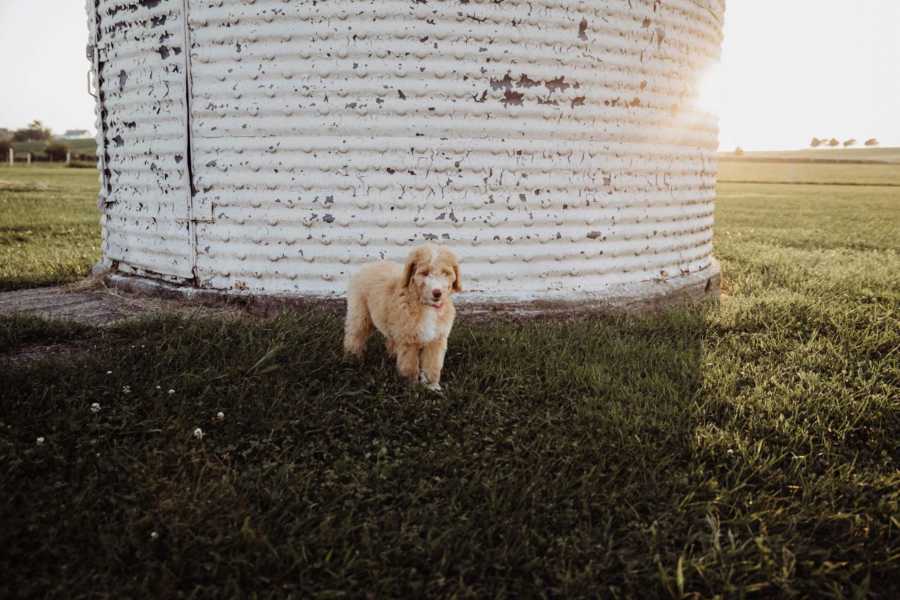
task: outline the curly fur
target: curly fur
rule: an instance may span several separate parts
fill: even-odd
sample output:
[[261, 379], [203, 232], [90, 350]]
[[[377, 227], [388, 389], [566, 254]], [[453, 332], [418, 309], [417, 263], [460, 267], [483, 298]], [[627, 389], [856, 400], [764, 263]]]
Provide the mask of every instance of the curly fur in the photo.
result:
[[368, 337], [376, 328], [385, 336], [388, 353], [396, 357], [398, 373], [408, 381], [426, 383], [431, 389], [438, 389], [449, 335], [455, 318], [452, 294], [461, 291], [459, 264], [454, 254], [447, 248], [429, 243], [411, 250], [405, 265], [387, 261], [366, 265], [352, 277], [348, 287], [344, 342], [344, 350], [349, 355], [362, 358]]

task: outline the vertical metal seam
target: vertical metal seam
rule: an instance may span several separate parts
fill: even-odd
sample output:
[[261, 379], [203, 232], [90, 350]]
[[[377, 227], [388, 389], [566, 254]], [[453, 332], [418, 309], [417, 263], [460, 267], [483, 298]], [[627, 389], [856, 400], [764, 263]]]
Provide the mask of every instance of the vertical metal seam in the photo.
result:
[[106, 121], [104, 117], [105, 103], [105, 96], [102, 86], [102, 76], [99, 57], [100, 26], [100, 19], [99, 0], [93, 0], [89, 5], [93, 7], [90, 16], [92, 24], [93, 51], [92, 66], [97, 79], [97, 121], [100, 127], [100, 146], [97, 153], [100, 171], [102, 193], [98, 198], [98, 209], [105, 214], [106, 204], [110, 201], [111, 183], [107, 167], [108, 162], [107, 149], [107, 132]]
[[189, 0], [182, 0], [182, 22], [183, 26], [185, 94], [185, 172], [186, 182], [189, 237], [191, 249], [191, 270], [195, 287], [201, 287], [198, 269], [198, 245], [197, 224], [194, 212], [194, 200], [195, 192], [193, 172], [193, 158], [192, 147], [193, 143], [192, 130], [192, 89], [191, 66], [191, 47], [189, 13]]

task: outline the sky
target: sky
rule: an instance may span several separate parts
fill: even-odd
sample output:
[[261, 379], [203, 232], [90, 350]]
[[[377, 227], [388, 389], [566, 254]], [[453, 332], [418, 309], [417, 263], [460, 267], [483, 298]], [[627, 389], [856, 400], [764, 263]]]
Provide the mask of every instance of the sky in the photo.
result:
[[900, 146], [900, 0], [726, 0], [726, 17], [721, 65], [710, 83], [707, 104], [720, 115], [720, 149], [788, 149], [808, 146], [812, 137], [865, 140], [875, 136], [885, 145]]
[[68, 129], [87, 129], [94, 132], [94, 100], [87, 92], [87, 72], [90, 65], [85, 56], [88, 34], [84, 0], [0, 0], [0, 126], [12, 129], [23, 127], [35, 119], [41, 120], [58, 134]]
[[[704, 105], [720, 115], [720, 149], [782, 149], [807, 147], [812, 137], [864, 140], [875, 136], [885, 145], [900, 145], [900, 0], [727, 0], [725, 35], [721, 65], [705, 79]], [[86, 92], [87, 62], [84, 51], [88, 35], [83, 0], [0, 0], [0, 127], [19, 128], [38, 118], [55, 131], [94, 128], [93, 99]]]

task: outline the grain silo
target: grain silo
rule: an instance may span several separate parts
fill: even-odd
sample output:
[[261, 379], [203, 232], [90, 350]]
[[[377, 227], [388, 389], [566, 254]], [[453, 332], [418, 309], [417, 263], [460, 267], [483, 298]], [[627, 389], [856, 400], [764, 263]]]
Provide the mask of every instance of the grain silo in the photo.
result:
[[725, 0], [329, 0], [89, 0], [87, 6], [97, 101], [104, 266], [117, 274], [186, 290], [203, 289], [233, 294], [341, 297], [347, 274], [362, 262], [384, 257], [402, 260], [411, 246], [431, 239], [451, 246], [462, 259], [467, 299], [484, 302], [637, 300], [689, 290], [717, 291], [718, 267], [711, 254], [718, 122], [695, 104], [698, 79], [719, 56]]

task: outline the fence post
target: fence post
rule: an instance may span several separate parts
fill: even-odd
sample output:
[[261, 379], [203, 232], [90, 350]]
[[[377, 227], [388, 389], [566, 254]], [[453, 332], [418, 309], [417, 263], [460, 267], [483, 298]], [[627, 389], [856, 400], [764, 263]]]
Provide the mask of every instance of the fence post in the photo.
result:
[[71, 153], [69, 150], [66, 155], [66, 165], [69, 165], [71, 162]]
[[8, 151], [8, 158], [9, 164], [10, 166], [14, 166], [14, 150], [11, 146]]
[[29, 152], [27, 154], [27, 165], [30, 166], [32, 161], [32, 154], [33, 153]]

